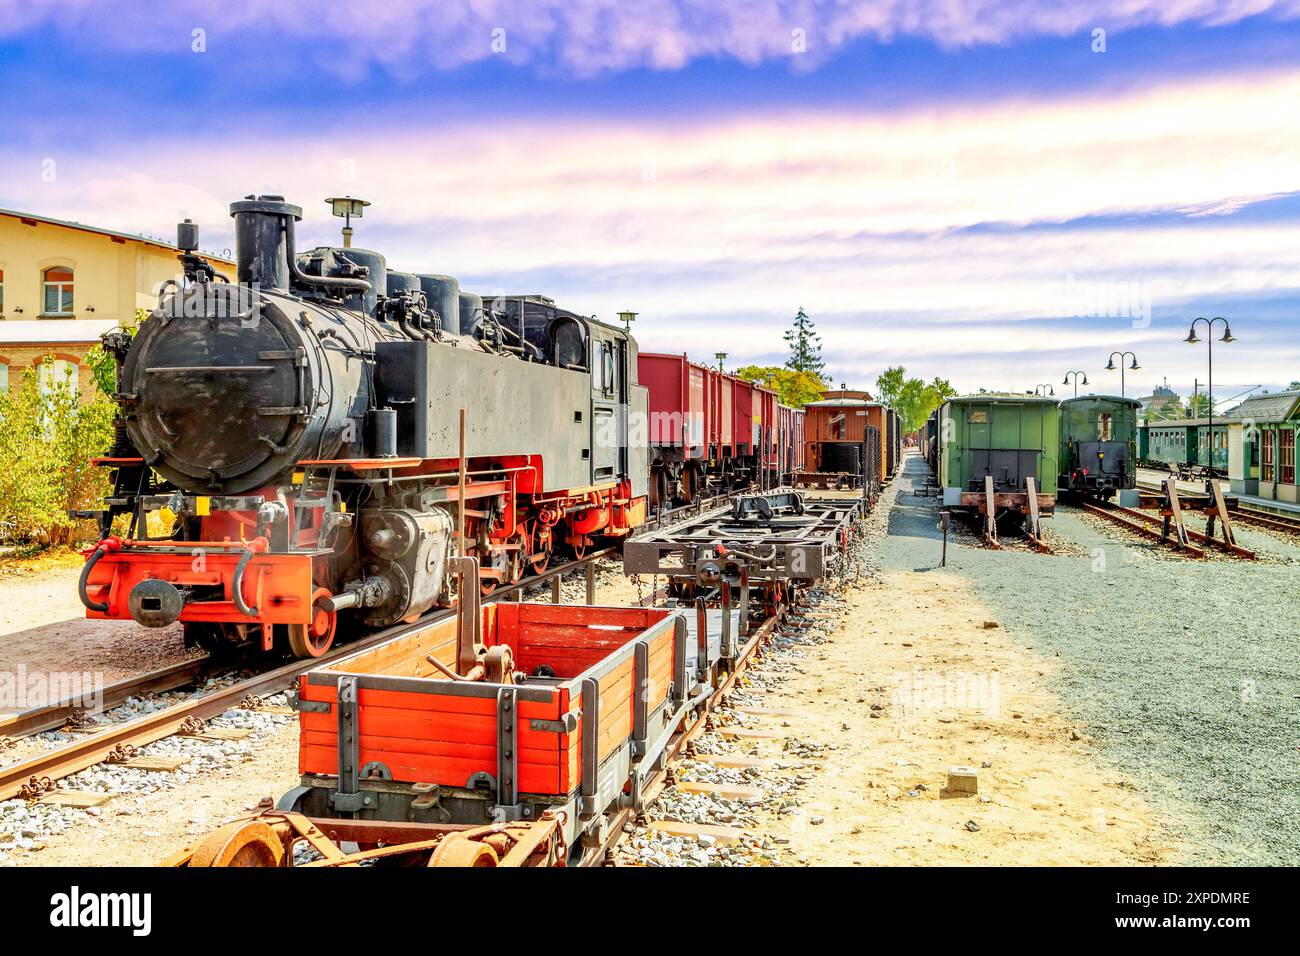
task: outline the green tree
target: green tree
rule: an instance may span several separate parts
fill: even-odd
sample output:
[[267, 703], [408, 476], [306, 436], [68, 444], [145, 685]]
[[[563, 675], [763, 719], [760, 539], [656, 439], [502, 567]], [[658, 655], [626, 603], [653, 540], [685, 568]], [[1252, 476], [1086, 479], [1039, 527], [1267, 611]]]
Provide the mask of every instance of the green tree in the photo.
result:
[[[116, 363], [114, 357], [104, 350], [102, 346], [95, 346], [87, 353], [86, 364], [91, 370], [100, 392], [112, 399], [116, 391]], [[136, 308], [133, 323], [123, 326], [126, 332], [134, 337], [140, 325], [150, 314], [150, 309]]]
[[894, 366], [887, 369], [876, 378], [876, 400], [891, 406], [895, 405], [902, 391], [906, 378], [906, 369], [902, 366]]
[[[112, 441], [116, 404], [98, 392], [84, 402], [69, 375], [59, 379], [54, 373], [49, 356], [38, 367], [28, 370], [6, 393], [0, 394], [0, 529], [7, 540], [29, 541], [44, 545], [70, 543], [89, 527], [68, 516], [68, 511], [92, 508], [109, 490], [106, 471], [90, 463], [90, 459], [103, 453]], [[41, 367], [50, 368], [42, 376]]]
[[825, 380], [813, 373], [772, 366], [749, 365], [739, 369], [734, 373], [744, 380], [758, 383], [777, 392], [780, 400], [784, 404], [798, 408], [809, 402], [820, 400], [827, 385]]
[[1212, 403], [1206, 393], [1198, 392], [1191, 397], [1188, 407], [1189, 417], [1194, 418], [1208, 417], [1209, 414], [1217, 412], [1219, 403], [1217, 399]]
[[800, 306], [794, 321], [792, 328], [784, 333], [784, 339], [790, 349], [790, 356], [784, 366], [792, 371], [809, 373], [821, 380], [825, 365], [821, 357], [821, 338], [815, 331], [815, 325]]

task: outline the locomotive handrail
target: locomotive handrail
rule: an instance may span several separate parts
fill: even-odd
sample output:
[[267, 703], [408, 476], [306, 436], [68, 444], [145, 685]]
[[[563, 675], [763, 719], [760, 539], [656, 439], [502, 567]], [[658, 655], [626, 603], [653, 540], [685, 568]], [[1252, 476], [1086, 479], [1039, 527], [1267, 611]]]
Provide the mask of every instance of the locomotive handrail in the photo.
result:
[[232, 598], [237, 608], [242, 614], [256, 618], [259, 614], [259, 608], [255, 606], [250, 606], [245, 603], [242, 593], [243, 578], [246, 567], [257, 551], [264, 549], [267, 541], [263, 538], [259, 538], [251, 542], [236, 564], [231, 583]]
[[82, 605], [89, 610], [106, 614], [109, 610], [109, 604], [105, 602], [95, 602], [90, 599], [87, 591], [88, 579], [91, 571], [98, 562], [110, 549], [106, 542], [101, 542], [87, 559], [80, 574], [78, 584], [78, 595]]

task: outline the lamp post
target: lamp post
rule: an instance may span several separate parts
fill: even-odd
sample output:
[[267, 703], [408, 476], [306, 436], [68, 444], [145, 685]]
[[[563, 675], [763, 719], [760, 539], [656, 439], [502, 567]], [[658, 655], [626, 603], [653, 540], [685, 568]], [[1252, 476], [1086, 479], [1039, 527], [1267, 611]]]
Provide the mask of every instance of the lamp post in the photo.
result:
[[1117, 355], [1122, 360], [1118, 367], [1121, 373], [1121, 397], [1126, 397], [1125, 390], [1125, 368], [1123, 361], [1126, 357], [1132, 360], [1129, 370], [1137, 370], [1141, 368], [1138, 364], [1134, 353], [1129, 351], [1121, 352], [1111, 352], [1108, 364], [1105, 368], [1107, 370], [1115, 370], [1117, 367], [1114, 363], [1114, 359]]
[[332, 215], [346, 219], [342, 232], [344, 248], [350, 248], [353, 234], [351, 223], [352, 217], [363, 218], [363, 209], [371, 204], [367, 201], [347, 196], [343, 197], [332, 197], [324, 200], [332, 206]]
[[1035, 385], [1034, 394], [1037, 396], [1048, 397], [1049, 395], [1054, 397], [1054, 388], [1049, 384], [1043, 384]]
[[623, 322], [625, 326], [625, 332], [630, 332], [630, 324], [636, 320], [638, 313], [629, 311], [623, 311], [618, 313], [619, 320]]
[[[1209, 482], [1214, 482], [1214, 427], [1212, 377], [1212, 331], [1215, 323], [1222, 322], [1224, 327], [1224, 333], [1220, 341], [1226, 344], [1234, 341], [1227, 318], [1219, 317], [1210, 318], [1198, 317], [1192, 321], [1187, 338], [1183, 340], [1189, 344], [1197, 344], [1200, 340], [1196, 334], [1196, 324], [1204, 322], [1207, 328], [1207, 363], [1208, 367], [1207, 386], [1207, 410], [1209, 445], [1207, 457], [1210, 478]], [[1207, 491], [1212, 492], [1212, 484], [1207, 484]]]
[[1085, 371], [1079, 370], [1074, 370], [1066, 373], [1063, 381], [1063, 385], [1069, 385], [1073, 380], [1074, 390], [1074, 397], [1078, 397], [1078, 387], [1080, 383], [1080, 377], [1082, 377], [1082, 385], [1089, 385]]
[[718, 362], [718, 368], [720, 372], [723, 371], [723, 363], [726, 358], [728, 353], [720, 351], [715, 353], [715, 357]]

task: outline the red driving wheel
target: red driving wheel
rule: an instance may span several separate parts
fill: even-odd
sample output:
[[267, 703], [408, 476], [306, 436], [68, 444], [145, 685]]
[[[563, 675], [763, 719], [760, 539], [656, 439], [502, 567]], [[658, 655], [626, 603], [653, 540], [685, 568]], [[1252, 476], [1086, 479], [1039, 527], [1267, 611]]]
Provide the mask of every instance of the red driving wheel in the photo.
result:
[[324, 600], [331, 596], [331, 591], [326, 588], [317, 588], [313, 594], [312, 620], [308, 625], [288, 625], [288, 632], [290, 647], [294, 655], [301, 658], [317, 658], [323, 656], [332, 646], [337, 628], [337, 612], [328, 610], [323, 605]]

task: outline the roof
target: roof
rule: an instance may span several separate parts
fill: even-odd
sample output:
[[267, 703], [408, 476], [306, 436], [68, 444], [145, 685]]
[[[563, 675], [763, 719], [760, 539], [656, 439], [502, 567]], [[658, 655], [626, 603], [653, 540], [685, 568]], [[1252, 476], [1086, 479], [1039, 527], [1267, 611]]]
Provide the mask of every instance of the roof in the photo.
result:
[[1225, 418], [1233, 420], [1244, 420], [1249, 419], [1259, 422], [1281, 421], [1296, 417], [1297, 407], [1300, 403], [1300, 390], [1290, 390], [1281, 392], [1262, 394], [1249, 397], [1225, 414]]
[[1108, 395], [1086, 394], [1088, 395], [1075, 396], [1061, 400], [1060, 404], [1063, 405], [1074, 402], [1093, 401], [1102, 401], [1127, 404], [1134, 408], [1141, 407], [1141, 402], [1136, 399], [1132, 399], [1125, 397]]
[[[1194, 426], [1204, 426], [1210, 423], [1208, 418], [1204, 417], [1184, 418], [1150, 419], [1140, 423], [1138, 427], [1163, 428], [1176, 428]], [[1216, 415], [1214, 421], [1216, 428], [1225, 424], [1226, 416]]]
[[880, 403], [876, 402], [853, 398], [838, 398], [834, 399], [826, 399], [814, 402], [805, 403], [804, 408], [817, 407], [829, 408], [830, 407], [882, 407]]
[[[0, 208], [0, 215], [7, 216], [31, 222], [42, 223], [107, 236], [121, 240], [138, 242], [174, 253], [180, 252], [174, 244], [162, 240], [142, 235], [117, 231], [35, 214]], [[199, 254], [205, 258], [230, 265], [235, 265], [234, 260], [211, 252], [199, 250]]]
[[984, 402], [999, 403], [1049, 403], [1053, 405], [1059, 404], [1054, 397], [1028, 394], [997, 392], [986, 392], [954, 397], [948, 400], [948, 403], [963, 404]]

